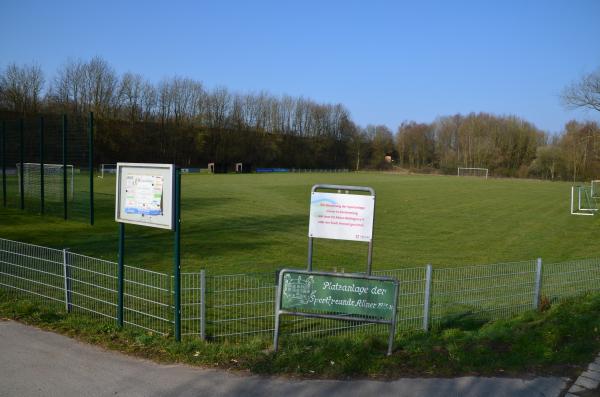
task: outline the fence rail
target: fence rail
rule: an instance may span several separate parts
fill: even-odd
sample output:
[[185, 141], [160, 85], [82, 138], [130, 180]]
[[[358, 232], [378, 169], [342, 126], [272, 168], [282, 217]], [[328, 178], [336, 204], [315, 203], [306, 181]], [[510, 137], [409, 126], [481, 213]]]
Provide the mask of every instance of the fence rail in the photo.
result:
[[[465, 316], [486, 320], [506, 317], [537, 308], [541, 299], [552, 302], [571, 296], [600, 289], [600, 258], [543, 264], [541, 259], [508, 263], [442, 268], [426, 266], [377, 271], [373, 275], [392, 277], [400, 281], [396, 332], [411, 332], [446, 325]], [[81, 312], [103, 321], [117, 321], [118, 267], [116, 263], [70, 252], [0, 238], [0, 288], [54, 305], [68, 312]], [[181, 336], [217, 339], [242, 339], [252, 337], [271, 337], [274, 330], [275, 299], [277, 286], [277, 272], [270, 272], [227, 275], [208, 275], [204, 271], [181, 274]], [[163, 335], [172, 335], [175, 326], [174, 283], [172, 275], [125, 265], [123, 300], [124, 324]], [[387, 328], [381, 325], [347, 322], [336, 320], [295, 317], [282, 319], [282, 335], [303, 337], [355, 333], [385, 333]]]

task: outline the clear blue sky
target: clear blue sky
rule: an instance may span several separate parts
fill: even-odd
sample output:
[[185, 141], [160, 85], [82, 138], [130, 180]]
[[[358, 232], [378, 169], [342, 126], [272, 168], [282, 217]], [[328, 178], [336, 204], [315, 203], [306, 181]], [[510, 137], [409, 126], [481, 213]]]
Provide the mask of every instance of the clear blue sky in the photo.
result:
[[155, 82], [166, 76], [179, 75], [201, 80], [208, 88], [221, 85], [238, 92], [267, 90], [272, 93], [308, 97], [321, 102], [345, 104], [358, 124], [387, 124], [394, 132], [403, 119], [429, 123], [439, 115], [475, 112], [517, 115], [552, 133], [560, 131], [568, 119], [600, 120], [600, 113], [568, 110], [561, 106], [559, 95], [566, 85], [600, 66], [600, 0], [490, 1], [283, 1], [164, 1], [51, 1], [3, 0], [0, 4], [0, 68], [11, 62], [24, 63], [38, 62], [49, 77], [69, 58], [86, 60], [95, 55], [103, 56], [118, 72], [134, 71]]

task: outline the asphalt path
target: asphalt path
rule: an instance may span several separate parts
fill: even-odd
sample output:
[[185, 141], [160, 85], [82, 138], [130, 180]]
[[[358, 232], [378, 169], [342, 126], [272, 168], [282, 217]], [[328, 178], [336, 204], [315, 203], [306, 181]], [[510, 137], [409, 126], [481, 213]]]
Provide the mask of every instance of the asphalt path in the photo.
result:
[[67, 337], [10, 321], [0, 321], [0, 396], [211, 396], [275, 396], [279, 397], [308, 396], [346, 397], [361, 396], [377, 397], [430, 396], [509, 396], [513, 397], [558, 396], [567, 384], [566, 379], [553, 377], [542, 377], [525, 379], [503, 378], [466, 377], [445, 379], [439, 378], [406, 378], [390, 381], [356, 380], [347, 381], [325, 380], [293, 380], [281, 377], [264, 377], [235, 372], [197, 368], [184, 365], [164, 365], [128, 356], [82, 343]]

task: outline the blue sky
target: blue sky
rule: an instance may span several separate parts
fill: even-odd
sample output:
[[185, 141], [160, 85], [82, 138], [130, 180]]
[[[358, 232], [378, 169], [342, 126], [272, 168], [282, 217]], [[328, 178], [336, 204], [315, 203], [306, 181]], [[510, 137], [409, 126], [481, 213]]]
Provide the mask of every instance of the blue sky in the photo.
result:
[[134, 71], [155, 82], [172, 74], [200, 79], [207, 87], [223, 86], [238, 92], [261, 91], [307, 97], [321, 102], [345, 104], [358, 124], [385, 124], [393, 130], [405, 119], [431, 123], [438, 115], [478, 112], [520, 116], [549, 132], [560, 132], [568, 119], [600, 120], [599, 112], [567, 110], [561, 104], [559, 95], [567, 84], [600, 67], [600, 0], [495, 1], [257, 1], [176, 1], [162, 2], [140, 1], [51, 1], [3, 0], [0, 5], [0, 68], [11, 62], [40, 64], [49, 77], [69, 58], [86, 60], [95, 55], [103, 56], [119, 73]]

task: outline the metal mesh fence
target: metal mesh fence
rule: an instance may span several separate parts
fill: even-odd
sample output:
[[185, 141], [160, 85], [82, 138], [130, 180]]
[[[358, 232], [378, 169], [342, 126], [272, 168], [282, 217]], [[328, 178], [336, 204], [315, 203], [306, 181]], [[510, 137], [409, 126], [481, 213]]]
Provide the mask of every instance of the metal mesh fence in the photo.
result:
[[173, 312], [171, 278], [169, 275], [165, 274], [129, 266], [125, 266], [124, 273], [124, 323], [131, 325], [164, 335], [172, 332], [173, 326]]
[[[116, 319], [118, 292], [118, 271], [116, 263], [73, 253], [8, 240], [0, 239], [0, 285], [7, 290], [55, 302], [68, 311], [85, 313], [99, 319]], [[124, 323], [160, 334], [172, 333], [173, 323], [173, 312], [171, 279], [169, 275], [129, 266], [124, 267]]]
[[417, 267], [413, 268], [406, 268], [373, 272], [374, 275], [392, 277], [399, 281], [399, 288], [397, 322], [397, 329], [400, 331], [412, 331], [422, 329], [425, 298], [425, 291], [426, 271], [426, 267]]
[[595, 291], [600, 289], [600, 258], [586, 259], [569, 261], [557, 263], [548, 263], [543, 265], [542, 278], [542, 297], [546, 297], [553, 301], [566, 297], [580, 294], [591, 291]]
[[[450, 326], [452, 322], [465, 317], [486, 320], [505, 317], [536, 308], [536, 280], [541, 282], [541, 296], [554, 301], [562, 298], [600, 289], [600, 258], [543, 264], [540, 279], [535, 260], [519, 262], [451, 268], [433, 269], [430, 281], [430, 319], [434, 326]], [[0, 239], [0, 289], [42, 301], [70, 311], [85, 313], [99, 319], [111, 321], [116, 320], [118, 293], [117, 263], [55, 249]], [[222, 339], [241, 339], [251, 337], [271, 337], [274, 329], [274, 318], [277, 272], [206, 276], [204, 272], [181, 274], [181, 330], [183, 336]], [[173, 276], [126, 265], [124, 272], [124, 324], [165, 335], [174, 333]], [[397, 333], [423, 329], [426, 311], [427, 267], [416, 267], [373, 272], [379, 276], [389, 276], [399, 280]], [[387, 326], [323, 319], [311, 319], [299, 317], [284, 317], [281, 324], [281, 335], [303, 337], [356, 333], [386, 333]]]
[[107, 318], [116, 319], [117, 285], [117, 267], [115, 263], [78, 254], [67, 252], [65, 269], [66, 279], [66, 289], [68, 294], [67, 301], [71, 311], [80, 312], [84, 312], [97, 318]]
[[483, 319], [493, 319], [510, 316], [533, 308], [535, 281], [535, 271], [536, 261], [517, 262], [441, 269], [433, 269], [431, 298], [432, 302], [431, 320], [433, 325], [439, 325], [447, 321], [452, 321], [465, 316], [476, 316]]
[[260, 273], [216, 276], [210, 276], [206, 278], [207, 316], [207, 327], [208, 335], [215, 338], [226, 337], [254, 336], [273, 332], [274, 326], [274, 305], [276, 289], [276, 272]]
[[64, 304], [65, 298], [63, 251], [29, 244], [0, 239], [0, 285], [4, 288], [21, 293], [26, 294], [31, 298], [38, 298], [48, 301]]
[[[207, 334], [214, 338], [234, 338], [262, 335], [270, 335], [274, 329], [274, 319], [277, 273], [271, 272], [207, 277], [206, 293], [207, 297]], [[398, 312], [398, 331], [410, 331], [422, 328], [423, 318], [425, 267], [389, 270], [374, 272], [374, 275], [394, 277], [400, 280]], [[295, 317], [284, 317], [281, 324], [282, 334], [299, 336], [344, 334], [361, 332], [380, 333], [388, 333], [388, 326], [359, 322], [352, 322], [329, 319], [318, 319]]]
[[[42, 202], [42, 179], [37, 175], [43, 175], [41, 163], [60, 165], [65, 161], [68, 166], [67, 179], [67, 218], [87, 222], [90, 218], [90, 199], [89, 156], [88, 117], [69, 115], [67, 119], [65, 139], [63, 139], [63, 118], [58, 115], [44, 115], [42, 120], [42, 116], [22, 119], [5, 117], [4, 138], [6, 142], [5, 157], [0, 158], [6, 169], [6, 191], [7, 205], [14, 208], [22, 208], [26, 211], [64, 217], [64, 202], [62, 192], [62, 177], [52, 177], [46, 166], [47, 177], [44, 182], [44, 193], [48, 192]], [[28, 164], [28, 168], [20, 172], [20, 163]], [[20, 179], [30, 184], [21, 188]], [[63, 160], [63, 146], [66, 141], [65, 156]], [[32, 170], [36, 172], [35, 179], [30, 176]]]
[[205, 294], [203, 294], [203, 289], [205, 292], [205, 281], [203, 281], [204, 273], [181, 273], [181, 332], [182, 336], [194, 336], [203, 337], [206, 335], [205, 326], [202, 320], [204, 316], [203, 304], [205, 300]]

